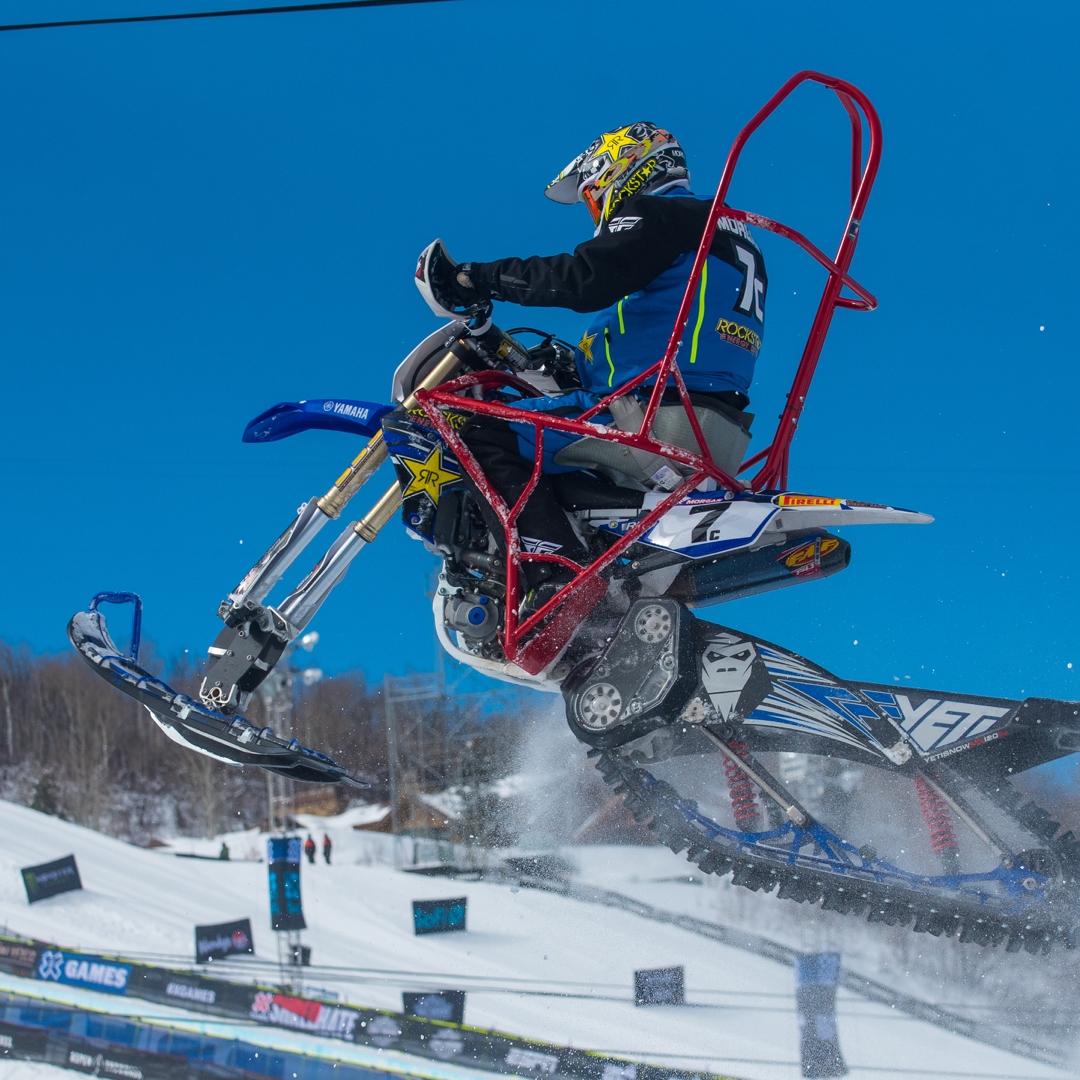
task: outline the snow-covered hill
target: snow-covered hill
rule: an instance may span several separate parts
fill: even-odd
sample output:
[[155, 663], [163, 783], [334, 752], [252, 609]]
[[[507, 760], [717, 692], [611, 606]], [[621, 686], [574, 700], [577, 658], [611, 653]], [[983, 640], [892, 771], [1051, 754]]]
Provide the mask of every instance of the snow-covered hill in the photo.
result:
[[[304, 979], [355, 1003], [400, 1010], [402, 989], [459, 987], [468, 990], [465, 1022], [544, 1040], [749, 1078], [788, 1080], [799, 1075], [791, 969], [670, 926], [554, 895], [490, 883], [465, 883], [398, 872], [373, 858], [373, 846], [385, 845], [389, 838], [355, 832], [347, 819], [304, 819], [318, 841], [326, 830], [336, 845], [332, 864], [303, 865], [302, 889], [314, 966]], [[265, 865], [255, 862], [179, 858], [169, 849], [147, 851], [9, 803], [0, 803], [0, 921], [15, 932], [72, 947], [190, 965], [195, 925], [250, 916], [258, 955], [226, 965], [231, 977], [245, 971], [272, 980], [277, 949], [270, 928]], [[841, 992], [839, 1011], [840, 1038], [853, 1076], [912, 1077], [923, 1071], [994, 1077], [1050, 1077], [1064, 1074], [895, 1014]], [[76, 856], [85, 889], [28, 906], [18, 868], [71, 854]], [[633, 1007], [633, 970], [677, 964], [686, 967], [687, 1007]], [[410, 901], [468, 895], [468, 933], [413, 937]], [[649, 853], [652, 877], [687, 875], [684, 861], [653, 848]], [[264, 845], [254, 833], [228, 838], [234, 858], [259, 857]], [[217, 839], [189, 845], [216, 855]]]

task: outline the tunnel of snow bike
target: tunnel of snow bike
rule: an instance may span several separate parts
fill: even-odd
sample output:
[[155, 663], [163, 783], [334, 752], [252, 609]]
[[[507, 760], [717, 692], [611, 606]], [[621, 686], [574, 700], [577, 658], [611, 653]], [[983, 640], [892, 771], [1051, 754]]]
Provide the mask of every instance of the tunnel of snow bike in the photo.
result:
[[[553, 662], [578, 626], [606, 594], [607, 582], [599, 575], [697, 486], [710, 479], [728, 491], [777, 491], [786, 488], [790, 449], [835, 309], [872, 310], [878, 305], [875, 297], [848, 275], [862, 219], [879, 164], [882, 138], [879, 118], [869, 99], [852, 84], [817, 72], [804, 70], [792, 76], [739, 133], [730, 149], [664, 356], [574, 420], [463, 396], [477, 386], [489, 391], [505, 385], [531, 396], [537, 392], [511, 375], [498, 372], [468, 374], [415, 395], [429, 419], [494, 510], [505, 529], [507, 544], [505, 628], [502, 645], [507, 659], [536, 675]], [[723, 471], [714, 460], [675, 360], [717, 223], [722, 216], [772, 232], [796, 243], [827, 270], [827, 278], [795, 375], [770, 445], [741, 464], [737, 476], [761, 464], [753, 478], [743, 482]], [[852, 129], [850, 208], [834, 260], [828, 257], [798, 231], [764, 216], [724, 205], [739, 157], [752, 134], [796, 88], [809, 81], [834, 90], [848, 116]], [[516, 522], [541, 476], [545, 432], [549, 430], [611, 442], [664, 457], [682, 467], [683, 479], [668, 495], [591, 564], [584, 567], [560, 555], [523, 552]], [[532, 425], [535, 430], [535, 455], [532, 478], [512, 508], [495, 490], [459, 435], [439, 410], [446, 408]], [[575, 573], [573, 579], [538, 612], [519, 622], [520, 569], [524, 561], [555, 563]], [[657, 440], [651, 432], [669, 380], [675, 386], [698, 448], [698, 453]], [[653, 385], [639, 430], [625, 431], [591, 422], [614, 402], [649, 382]], [[869, 133], [869, 150], [863, 163], [863, 117]], [[840, 295], [845, 285], [855, 296]]]

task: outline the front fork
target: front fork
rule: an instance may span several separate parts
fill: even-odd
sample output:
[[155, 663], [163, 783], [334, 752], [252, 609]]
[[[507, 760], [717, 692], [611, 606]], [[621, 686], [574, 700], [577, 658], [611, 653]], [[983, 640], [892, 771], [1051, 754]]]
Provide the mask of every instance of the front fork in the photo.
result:
[[[372, 542], [401, 506], [401, 489], [396, 481], [363, 518], [350, 524], [292, 593], [276, 608], [262, 602], [300, 554], [330, 519], [336, 519], [349, 501], [387, 459], [388, 452], [382, 431], [374, 436], [323, 497], [310, 500], [301, 507], [296, 518], [275, 541], [219, 607], [218, 614], [226, 624], [209, 649], [210, 662], [199, 693], [207, 706], [231, 714], [245, 707], [252, 691], [269, 675], [291, 641], [302, 632], [333, 589], [343, 579], [350, 564], [363, 547]], [[455, 376], [463, 365], [461, 342], [456, 342], [415, 389], [430, 389]], [[401, 403], [406, 412], [418, 406], [413, 392]]]

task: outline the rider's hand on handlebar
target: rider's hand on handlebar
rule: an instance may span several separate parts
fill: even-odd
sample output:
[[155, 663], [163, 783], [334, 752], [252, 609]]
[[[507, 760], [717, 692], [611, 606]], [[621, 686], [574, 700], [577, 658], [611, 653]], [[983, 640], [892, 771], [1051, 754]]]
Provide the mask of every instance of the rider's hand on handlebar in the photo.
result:
[[451, 310], [471, 307], [488, 298], [488, 293], [477, 288], [473, 283], [469, 275], [471, 264], [454, 264], [449, 258], [433, 259], [429, 272], [432, 290], [438, 301]]

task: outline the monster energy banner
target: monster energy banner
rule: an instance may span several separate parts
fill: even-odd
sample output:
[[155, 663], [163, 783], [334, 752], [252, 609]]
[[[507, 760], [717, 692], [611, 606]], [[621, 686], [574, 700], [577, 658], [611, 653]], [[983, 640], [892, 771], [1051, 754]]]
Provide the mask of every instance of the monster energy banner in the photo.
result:
[[56, 861], [22, 869], [21, 871], [29, 903], [33, 903], [67, 891], [81, 890], [82, 887], [74, 856], [70, 855]]
[[274, 931], [306, 929], [306, 923], [302, 911], [300, 882], [301, 839], [297, 837], [273, 838], [268, 840], [269, 885], [271, 918], [271, 926]]
[[840, 1051], [835, 1016], [835, 998], [841, 956], [836, 953], [798, 954], [795, 959], [796, 988], [802, 1073], [806, 1078], [827, 1078], [846, 1076], [848, 1071]]

